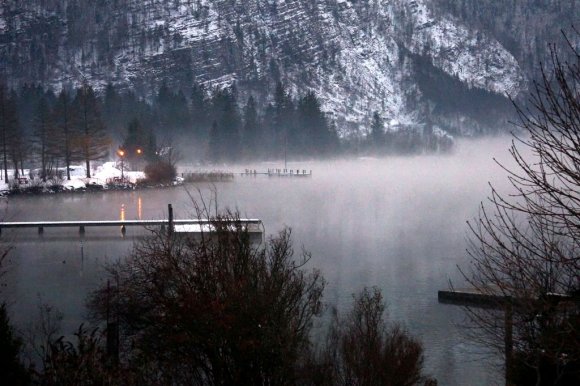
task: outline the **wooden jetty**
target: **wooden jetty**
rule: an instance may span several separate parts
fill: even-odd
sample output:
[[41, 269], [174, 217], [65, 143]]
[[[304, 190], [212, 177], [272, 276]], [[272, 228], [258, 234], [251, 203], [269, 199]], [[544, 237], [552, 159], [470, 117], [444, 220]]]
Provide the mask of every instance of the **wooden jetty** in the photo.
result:
[[[78, 228], [80, 234], [84, 234], [89, 227], [120, 227], [122, 231], [127, 227], [131, 226], [148, 227], [158, 226], [163, 227], [169, 227], [170, 221], [166, 219], [164, 220], [117, 220], [95, 221], [45, 221], [23, 222], [0, 222], [0, 232], [5, 229], [37, 228], [39, 234], [43, 234], [45, 228], [69, 228], [74, 227]], [[173, 229], [175, 233], [196, 233], [207, 232], [212, 229], [212, 223], [216, 220], [196, 219], [175, 219], [173, 222]], [[261, 220], [255, 219], [238, 219], [237, 221], [251, 233], [262, 233], [262, 224]]]
[[260, 172], [254, 169], [245, 169], [245, 172], [240, 173], [241, 176], [253, 176], [264, 175], [270, 177], [312, 177], [312, 170], [300, 169], [279, 169], [273, 168], [275, 169], [268, 169], [264, 172]]
[[505, 360], [505, 386], [512, 386], [511, 381], [511, 373], [513, 349], [513, 312], [511, 298], [497, 294], [487, 294], [480, 292], [475, 289], [465, 289], [457, 290], [453, 289], [448, 291], [442, 290], [438, 291], [438, 299], [439, 303], [464, 306], [468, 307], [504, 310], [504, 338]]
[[113, 220], [79, 221], [75, 220], [71, 221], [42, 221], [20, 222], [0, 222], [0, 235], [3, 229], [37, 228], [39, 234], [43, 234], [46, 228], [69, 228], [74, 227], [78, 228], [81, 235], [85, 234], [87, 227], [119, 227], [124, 235], [128, 226], [136, 226], [145, 228], [158, 226], [163, 229], [166, 227], [170, 233], [184, 234], [210, 232], [214, 229], [214, 225], [222, 221], [227, 224], [240, 224], [242, 228], [253, 234], [263, 234], [263, 225], [261, 220], [257, 219], [237, 219], [233, 220], [199, 219], [174, 219], [172, 205], [168, 204], [168, 219], [154, 220]]
[[442, 290], [438, 291], [438, 299], [439, 303], [465, 306], [469, 307], [469, 306], [481, 308], [496, 308], [505, 303], [506, 299], [505, 297], [497, 295], [484, 294], [473, 289], [456, 289], [452, 290]]
[[237, 173], [226, 171], [213, 171], [209, 172], [197, 171], [198, 172], [190, 171], [184, 171], [179, 174], [186, 182], [222, 182], [234, 180], [234, 176], [251, 177], [259, 176], [278, 177], [312, 177], [312, 170], [300, 169], [276, 168], [268, 169], [265, 171], [261, 171], [254, 169], [250, 169], [246, 168], [243, 172]]
[[551, 293], [546, 295], [545, 300], [520, 298], [503, 295], [499, 289], [490, 287], [485, 289], [487, 293], [485, 293], [473, 288], [466, 289], [438, 290], [438, 299], [439, 303], [476, 308], [493, 309], [504, 312], [504, 339], [505, 361], [505, 386], [512, 386], [511, 378], [512, 380], [513, 344], [513, 311], [528, 306], [534, 306], [536, 301], [543, 305], [546, 301], [555, 306], [572, 307], [576, 308], [580, 306], [580, 300], [572, 295]]
[[547, 302], [554, 305], [558, 304], [563, 305], [571, 305], [575, 307], [580, 305], [580, 300], [571, 295], [550, 293], [540, 300], [534, 299], [520, 298], [502, 295], [498, 290], [494, 291], [487, 288], [487, 293], [480, 292], [475, 289], [464, 289], [442, 290], [438, 291], [438, 299], [439, 303], [457, 305], [468, 307], [481, 308], [504, 309], [507, 305], [513, 308], [529, 307], [538, 304], [544, 304]]

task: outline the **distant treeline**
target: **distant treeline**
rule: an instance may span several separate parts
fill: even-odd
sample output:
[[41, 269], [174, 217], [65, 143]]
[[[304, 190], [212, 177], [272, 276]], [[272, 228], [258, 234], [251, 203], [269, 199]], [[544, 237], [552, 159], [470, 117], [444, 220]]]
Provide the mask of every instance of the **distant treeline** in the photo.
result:
[[432, 127], [412, 128], [399, 127], [396, 131], [385, 130], [384, 120], [375, 111], [368, 135], [354, 139], [340, 141], [334, 123], [322, 112], [320, 101], [312, 90], [304, 95], [294, 96], [279, 82], [260, 104], [251, 94], [241, 98], [235, 86], [211, 91], [196, 83], [186, 93], [163, 84], [152, 98], [145, 99], [130, 91], [117, 89], [109, 84], [99, 96], [88, 83], [75, 90], [62, 90], [57, 94], [40, 86], [25, 86], [18, 90], [9, 90], [0, 84], [0, 163], [5, 179], [9, 168], [20, 174], [28, 167], [38, 168], [43, 179], [50, 175], [58, 168], [68, 167], [73, 163], [84, 162], [89, 178], [91, 161], [104, 159], [119, 148], [124, 150], [124, 156], [129, 160], [139, 157], [150, 161], [169, 149], [179, 151], [183, 157], [211, 162], [234, 162], [244, 160], [290, 157], [298, 158], [327, 156], [349, 151], [376, 152], [413, 152], [450, 147], [449, 139], [436, 136]]

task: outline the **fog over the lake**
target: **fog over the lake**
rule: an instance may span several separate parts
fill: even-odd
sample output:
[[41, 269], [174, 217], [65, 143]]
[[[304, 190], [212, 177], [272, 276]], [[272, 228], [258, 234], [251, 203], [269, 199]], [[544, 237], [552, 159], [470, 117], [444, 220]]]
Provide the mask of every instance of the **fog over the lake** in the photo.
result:
[[[437, 289], [447, 289], [449, 280], [462, 286], [457, 266], [469, 267], [466, 250], [467, 227], [465, 222], [476, 216], [480, 202], [485, 200], [490, 191], [488, 181], [503, 191], [508, 185], [506, 174], [491, 158], [512, 164], [508, 150], [510, 137], [458, 141], [455, 151], [449, 155], [394, 156], [382, 158], [363, 157], [328, 161], [288, 162], [288, 169], [313, 170], [312, 178], [245, 177], [237, 175], [233, 181], [215, 184], [219, 206], [238, 209], [243, 217], [262, 219], [268, 235], [275, 233], [285, 226], [292, 227], [296, 253], [303, 247], [313, 255], [307, 267], [320, 269], [328, 283], [324, 295], [325, 302], [343, 309], [351, 304], [351, 295], [366, 286], [379, 286], [388, 305], [389, 319], [401, 322], [424, 343], [427, 374], [436, 377], [442, 385], [487, 384], [501, 383], [497, 370], [490, 370], [491, 362], [480, 362], [485, 352], [466, 339], [465, 332], [455, 325], [463, 321], [463, 313], [460, 307], [437, 304]], [[8, 298], [12, 320], [22, 330], [36, 314], [39, 301], [55, 306], [64, 313], [63, 333], [71, 333], [83, 319], [84, 296], [102, 280], [103, 264], [126, 254], [131, 249], [131, 241], [142, 231], [129, 228], [125, 240], [121, 240], [119, 231], [88, 228], [84, 239], [79, 238], [77, 230], [46, 229], [42, 238], [33, 230], [13, 232], [3, 231], [2, 239], [12, 244], [5, 294]], [[176, 218], [191, 218], [193, 207], [186, 189], [196, 198], [200, 192], [208, 200], [211, 196], [211, 184], [201, 184], [175, 188], [83, 194], [4, 198], [3, 221], [94, 220], [147, 219], [165, 218], [169, 202], [173, 204]], [[280, 162], [237, 166], [229, 169], [238, 173], [247, 168], [262, 170], [283, 167]]]

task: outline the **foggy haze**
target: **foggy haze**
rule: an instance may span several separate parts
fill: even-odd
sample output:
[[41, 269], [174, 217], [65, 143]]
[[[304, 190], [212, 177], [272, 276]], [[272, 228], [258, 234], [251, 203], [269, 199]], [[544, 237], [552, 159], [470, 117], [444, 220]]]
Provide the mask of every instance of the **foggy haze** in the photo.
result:
[[[219, 206], [240, 210], [242, 217], [262, 219], [267, 233], [272, 235], [287, 225], [293, 229], [294, 248], [298, 254], [303, 247], [313, 255], [308, 268], [319, 268], [327, 281], [324, 301], [341, 309], [352, 301], [351, 295], [366, 286], [377, 286], [383, 290], [390, 319], [401, 322], [424, 343], [427, 374], [436, 377], [443, 385], [462, 385], [474, 380], [479, 384], [491, 384], [499, 379], [498, 371], [478, 362], [485, 352], [468, 341], [454, 324], [464, 320], [460, 307], [437, 304], [437, 289], [447, 289], [449, 279], [461, 286], [456, 266], [469, 266], [465, 251], [467, 231], [465, 222], [476, 215], [480, 203], [489, 193], [488, 180], [501, 189], [508, 187], [505, 173], [493, 161], [492, 156], [509, 164], [509, 137], [475, 140], [460, 140], [453, 154], [405, 157], [365, 158], [289, 163], [287, 168], [313, 170], [312, 178], [236, 177], [233, 182], [215, 184]], [[117, 230], [88, 229], [83, 241], [73, 229], [64, 232], [47, 229], [42, 240], [34, 231], [3, 232], [3, 239], [14, 237], [10, 258], [7, 293], [11, 305], [12, 321], [22, 329], [35, 311], [40, 298], [65, 313], [64, 334], [72, 333], [83, 319], [83, 303], [86, 293], [99, 283], [104, 262], [124, 256], [129, 251], [133, 237], [143, 231], [129, 229], [123, 242]], [[64, 220], [119, 220], [122, 213], [125, 219], [153, 219], [165, 217], [167, 204], [174, 204], [176, 219], [193, 217], [193, 209], [187, 192], [181, 188], [31, 197], [4, 198], [5, 221]], [[280, 163], [232, 166], [231, 171], [240, 172], [247, 168], [261, 170], [283, 167]], [[211, 184], [185, 186], [196, 197], [198, 187], [206, 199], [211, 196]]]

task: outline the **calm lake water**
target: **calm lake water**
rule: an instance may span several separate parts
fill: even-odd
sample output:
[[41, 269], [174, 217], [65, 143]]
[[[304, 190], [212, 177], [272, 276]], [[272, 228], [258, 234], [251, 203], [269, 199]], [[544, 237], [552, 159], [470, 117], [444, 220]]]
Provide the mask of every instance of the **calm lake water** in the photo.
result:
[[[456, 266], [469, 266], [465, 251], [467, 232], [465, 221], [476, 216], [479, 204], [489, 193], [488, 180], [501, 188], [506, 186], [505, 175], [491, 158], [496, 157], [509, 163], [508, 138], [461, 141], [455, 153], [443, 156], [364, 158], [319, 162], [289, 163], [288, 167], [313, 170], [312, 178], [236, 177], [233, 182], [215, 184], [219, 205], [239, 210], [243, 217], [262, 218], [267, 233], [275, 233], [286, 225], [292, 228], [296, 251], [303, 247], [312, 253], [310, 268], [319, 268], [328, 282], [324, 300], [343, 309], [351, 304], [352, 295], [366, 286], [380, 286], [387, 302], [390, 320], [401, 322], [425, 343], [426, 373], [437, 378], [441, 385], [479, 385], [502, 384], [500, 358], [490, 358], [484, 349], [471, 343], [459, 327], [465, 315], [459, 307], [437, 304], [437, 289], [447, 289], [449, 279], [460, 286], [461, 282]], [[130, 228], [123, 240], [118, 229], [88, 229], [85, 238], [80, 238], [76, 229], [64, 230], [46, 229], [42, 238], [33, 230], [2, 233], [2, 241], [12, 246], [3, 296], [8, 299], [13, 322], [24, 330], [38, 314], [37, 307], [40, 302], [55, 306], [64, 313], [63, 334], [72, 333], [83, 320], [85, 295], [103, 280], [103, 264], [124, 256], [130, 251], [132, 242], [142, 231]], [[167, 203], [173, 204], [176, 218], [191, 218], [193, 211], [191, 200], [185, 187], [171, 189], [34, 197], [5, 198], [2, 215], [4, 221], [145, 219], [166, 218]], [[204, 184], [186, 187], [194, 197], [210, 197], [211, 186]], [[266, 163], [249, 167], [261, 170], [282, 166]], [[233, 170], [243, 171], [245, 165]]]

